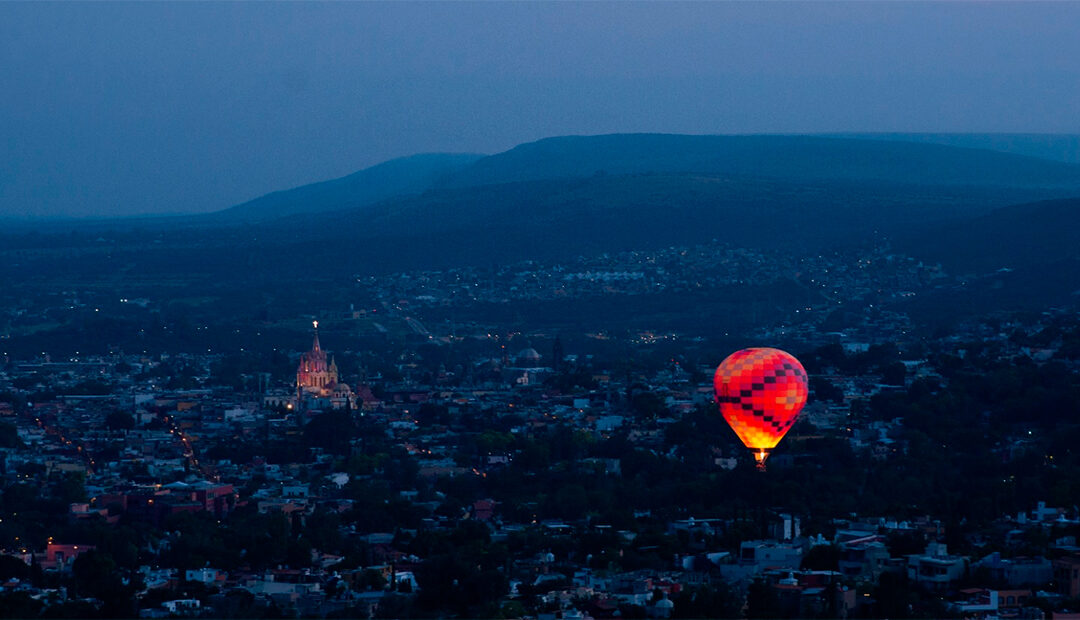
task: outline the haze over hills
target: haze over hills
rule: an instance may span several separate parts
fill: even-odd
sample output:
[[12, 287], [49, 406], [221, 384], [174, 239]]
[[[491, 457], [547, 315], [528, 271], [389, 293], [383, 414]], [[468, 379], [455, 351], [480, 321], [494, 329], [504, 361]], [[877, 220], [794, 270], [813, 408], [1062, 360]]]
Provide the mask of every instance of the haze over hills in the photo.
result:
[[941, 262], [960, 272], [984, 272], [1001, 269], [1011, 270], [1049, 264], [1064, 260], [1080, 257], [1080, 197], [1007, 206], [978, 217], [950, 222], [937, 226], [928, 226], [917, 235], [902, 241], [901, 245], [906, 251]]
[[[894, 238], [913, 254], [961, 267], [966, 253], [1004, 244], [999, 235], [1033, 231], [1026, 238], [1054, 248], [1049, 257], [1069, 256], [1080, 243], [1073, 237], [1078, 226], [1056, 226], [1027, 203], [1080, 196], [1080, 166], [985, 150], [906, 142], [791, 136], [689, 136], [637, 135], [547, 138], [493, 156], [431, 154], [393, 160], [342, 178], [274, 193], [210, 216], [101, 223], [69, 229], [43, 227], [40, 237], [12, 236], [7, 248], [34, 251], [34, 268], [42, 272], [116, 273], [122, 269], [145, 278], [190, 272], [229, 278], [304, 278], [315, 272], [328, 277], [575, 256], [589, 253], [658, 248], [717, 240], [746, 247], [788, 248], [809, 253]], [[1018, 204], [1011, 219], [992, 210]]]
[[[226, 212], [238, 218], [250, 217], [261, 207], [286, 202], [295, 213], [326, 212], [326, 220], [292, 216], [275, 223], [267, 213], [260, 236], [269, 240], [287, 232], [281, 243], [319, 241], [321, 260], [347, 253], [367, 269], [556, 257], [575, 253], [655, 247], [715, 239], [757, 247], [795, 246], [812, 249], [898, 235], [930, 223], [976, 216], [1005, 205], [1080, 195], [1080, 166], [988, 150], [906, 142], [793, 136], [697, 136], [626, 134], [549, 138], [464, 163], [434, 179], [430, 169], [411, 175], [410, 195], [378, 201], [351, 198], [349, 192], [369, 171], [331, 182], [273, 194]], [[419, 162], [409, 158], [392, 162], [400, 169]], [[351, 260], [334, 261], [343, 270], [356, 269]]]
[[[1015, 154], [1038, 141], [989, 136], [966, 136], [922, 135], [907, 143], [902, 134], [881, 134], [883, 140], [871, 139], [877, 134], [840, 137], [760, 135], [734, 136], [704, 136], [657, 134], [614, 134], [610, 135], [554, 137], [524, 144], [502, 153], [486, 156], [471, 154], [423, 154], [391, 160], [341, 178], [274, 192], [207, 216], [194, 216], [195, 223], [215, 224], [265, 221], [296, 214], [337, 211], [368, 206], [378, 202], [433, 191], [530, 181], [644, 174], [695, 175], [722, 178], [764, 178], [787, 182], [824, 181], [852, 181], [935, 186], [956, 186], [1044, 188], [1080, 188], [1080, 165], [1071, 162], [1069, 136], [1048, 142], [1054, 161]], [[951, 139], [960, 146], [936, 144]], [[1000, 149], [960, 148], [983, 145]], [[1025, 149], [1033, 154], [1043, 153], [1037, 148]]]
[[[563, 193], [561, 200], [575, 199], [564, 191], [566, 183], [590, 178], [665, 175], [669, 189], [679, 176], [692, 185], [701, 179], [748, 184], [817, 186], [848, 183], [893, 192], [892, 187], [910, 198], [931, 188], [930, 193], [952, 196], [944, 200], [967, 204], [958, 213], [928, 211], [915, 205], [912, 216], [935, 219], [979, 212], [980, 206], [994, 207], [1016, 202], [1080, 195], [1080, 164], [1068, 163], [1073, 136], [1036, 137], [983, 135], [919, 134], [907, 143], [904, 134], [858, 135], [854, 137], [778, 136], [701, 136], [654, 134], [615, 134], [611, 135], [556, 137], [525, 144], [495, 155], [431, 153], [393, 159], [340, 178], [273, 192], [213, 214], [81, 220], [5, 220], [9, 232], [132, 229], [186, 229], [267, 222], [302, 214], [341, 212], [343, 217], [396, 219], [394, 208], [420, 214], [424, 200], [439, 203], [469, 202], [468, 191], [479, 191], [470, 204], [457, 205], [455, 218], [484, 226], [483, 216], [514, 217], [492, 205], [479, 204], [494, 195], [500, 200], [514, 195], [514, 189], [478, 190], [484, 186], [543, 181], [547, 183], [519, 190]], [[937, 139], [965, 144], [995, 146], [1004, 151], [934, 144]], [[1018, 155], [1007, 150], [1049, 154], [1060, 161]], [[384, 230], [383, 234], [412, 234], [412, 222], [397, 232]], [[603, 186], [618, 195], [621, 181]], [[545, 202], [543, 196], [524, 196], [525, 202]], [[519, 225], [542, 215], [534, 210]], [[941, 200], [941, 196], [928, 199], [929, 205]]]
[[[412, 271], [446, 271], [459, 266], [489, 271], [534, 260], [548, 268], [630, 251], [650, 252], [698, 246], [740, 248], [799, 259], [886, 251], [941, 265], [953, 284], [898, 301], [928, 322], [980, 309], [1050, 306], [1075, 302], [1075, 282], [1080, 282], [1080, 166], [976, 149], [896, 142], [790, 137], [755, 137], [748, 142], [692, 136], [602, 136], [545, 140], [490, 157], [434, 155], [398, 160], [336, 180], [275, 193], [215, 215], [42, 226], [31, 233], [5, 228], [0, 232], [0, 290], [13, 297], [58, 295], [57, 291], [96, 291], [110, 299], [122, 294], [162, 301], [166, 315], [183, 317], [196, 305], [211, 313], [229, 313], [244, 325], [255, 317], [297, 316], [317, 307], [348, 307], [359, 281]], [[540, 321], [602, 320], [618, 314], [629, 325], [647, 308], [669, 328], [700, 323], [710, 311], [729, 315], [739, 303], [763, 311], [807, 296], [805, 283], [783, 282], [764, 287], [694, 293], [678, 302], [657, 293], [585, 306], [553, 299], [530, 311]], [[509, 309], [494, 302], [485, 311], [494, 316]], [[61, 340], [72, 326], [60, 325], [55, 337]], [[533, 307], [522, 301], [514, 312]]]
[[1028, 187], [1080, 187], [1080, 166], [982, 149], [969, 149], [938, 144], [801, 136], [763, 135], [702, 136], [655, 134], [614, 134], [610, 135], [556, 137], [525, 144], [479, 160], [439, 182], [438, 187], [457, 187], [556, 178], [577, 178], [603, 174], [682, 173], [779, 178], [789, 180], [871, 180], [922, 185], [962, 185]]
[[267, 222], [294, 215], [328, 212], [360, 207], [385, 200], [418, 194], [430, 188], [435, 181], [483, 157], [479, 154], [453, 153], [423, 153], [389, 160], [342, 177], [268, 193], [245, 202], [219, 211], [199, 214], [150, 215], [115, 218], [51, 218], [45, 219], [0, 217], [0, 223], [12, 232], [96, 230], [147, 228], [152, 229], [196, 228], [247, 223]]
[[467, 165], [483, 156], [475, 154], [425, 153], [390, 160], [343, 177], [270, 193], [211, 215], [214, 219], [226, 221], [263, 221], [296, 214], [338, 210], [361, 206], [394, 197], [420, 193], [429, 188], [434, 181]]
[[961, 276], [964, 284], [954, 288], [936, 291], [935, 295], [922, 297], [905, 305], [913, 317], [935, 321], [957, 318], [979, 311], [991, 311], [1004, 308], [1042, 311], [1050, 307], [1071, 305], [1080, 301], [1080, 198], [1009, 205], [977, 217], [924, 227], [898, 237], [895, 247], [900, 251], [927, 261], [942, 264], [949, 273]]
[[[811, 251], [887, 238], [916, 239], [925, 231], [940, 231], [945, 221], [963, 222], [1008, 205], [1080, 195], [1080, 166], [984, 150], [928, 144], [793, 136], [714, 136], [612, 135], [546, 139], [482, 158], [440, 178], [432, 189], [420, 194], [327, 214], [332, 228], [317, 219], [295, 217], [267, 224], [260, 234], [268, 238], [283, 230], [299, 244], [318, 238], [325, 260], [346, 254], [353, 260], [336, 261], [341, 269], [384, 269], [559, 257], [590, 252], [606, 252], [718, 240], [753, 247], [795, 247]], [[949, 257], [947, 235], [933, 236], [941, 256]], [[915, 245], [913, 250], [928, 250], [927, 244]]]
[[966, 133], [838, 133], [826, 135], [830, 137], [898, 141], [936, 144], [968, 148], [985, 149], [1075, 164], [1080, 164], [1080, 134], [1033, 134], [1011, 133], [984, 134]]
[[[560, 258], [589, 253], [652, 248], [717, 240], [747, 247], [798, 248], [807, 251], [864, 243], [953, 218], [968, 218], [998, 207], [1048, 195], [1038, 190], [921, 187], [873, 182], [794, 182], [785, 180], [744, 178], [728, 179], [702, 175], [649, 174], [519, 182], [439, 191], [327, 215], [333, 225], [299, 216], [266, 225], [260, 234], [268, 236], [285, 231], [294, 239], [319, 239], [322, 253], [364, 257], [365, 268], [431, 265], [444, 265]], [[349, 261], [339, 263], [342, 269], [350, 268]]]

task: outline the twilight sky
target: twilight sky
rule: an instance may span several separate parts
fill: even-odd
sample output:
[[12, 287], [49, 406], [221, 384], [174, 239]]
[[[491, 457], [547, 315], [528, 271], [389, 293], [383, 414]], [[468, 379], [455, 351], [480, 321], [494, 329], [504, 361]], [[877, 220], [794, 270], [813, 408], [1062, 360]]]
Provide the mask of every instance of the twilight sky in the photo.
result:
[[1, 3], [0, 8], [0, 217], [125, 215], [219, 210], [267, 192], [344, 175], [387, 159], [419, 152], [495, 152], [551, 135], [626, 132], [721, 133], [867, 131], [1080, 133], [1080, 3], [696, 3], [688, 4], [524, 3]]

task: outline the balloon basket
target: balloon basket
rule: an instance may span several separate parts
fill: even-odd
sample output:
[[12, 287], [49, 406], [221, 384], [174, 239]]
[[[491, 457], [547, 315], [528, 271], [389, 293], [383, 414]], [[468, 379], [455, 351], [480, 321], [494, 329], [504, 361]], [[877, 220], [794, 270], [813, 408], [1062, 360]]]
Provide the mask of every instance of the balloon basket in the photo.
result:
[[762, 472], [766, 471], [766, 467], [765, 462], [769, 455], [769, 451], [765, 450], [759, 450], [754, 453], [754, 457], [756, 464], [757, 470]]

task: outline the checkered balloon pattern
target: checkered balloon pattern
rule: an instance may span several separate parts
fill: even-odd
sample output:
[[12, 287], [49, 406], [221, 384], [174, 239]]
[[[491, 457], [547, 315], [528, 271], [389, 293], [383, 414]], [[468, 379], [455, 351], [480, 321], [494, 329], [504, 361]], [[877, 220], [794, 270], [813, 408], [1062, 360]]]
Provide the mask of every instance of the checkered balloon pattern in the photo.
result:
[[714, 386], [717, 403], [723, 416], [746, 447], [757, 450], [774, 448], [794, 423], [807, 399], [808, 393], [807, 373], [797, 358], [781, 350], [769, 348], [749, 348], [732, 353], [718, 367], [714, 376]]

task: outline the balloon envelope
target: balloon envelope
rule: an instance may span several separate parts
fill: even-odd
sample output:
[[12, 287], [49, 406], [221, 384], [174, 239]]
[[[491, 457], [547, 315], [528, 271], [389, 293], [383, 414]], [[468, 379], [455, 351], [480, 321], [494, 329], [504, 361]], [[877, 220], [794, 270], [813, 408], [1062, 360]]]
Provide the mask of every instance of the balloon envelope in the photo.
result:
[[723, 416], [745, 446], [756, 451], [755, 456], [760, 464], [793, 425], [807, 399], [808, 385], [806, 372], [798, 360], [786, 352], [771, 348], [749, 348], [732, 353], [718, 367], [714, 376], [715, 397]]

